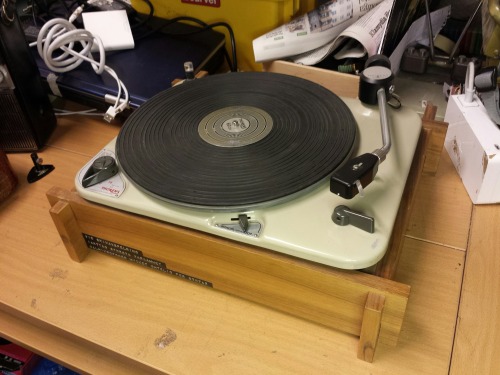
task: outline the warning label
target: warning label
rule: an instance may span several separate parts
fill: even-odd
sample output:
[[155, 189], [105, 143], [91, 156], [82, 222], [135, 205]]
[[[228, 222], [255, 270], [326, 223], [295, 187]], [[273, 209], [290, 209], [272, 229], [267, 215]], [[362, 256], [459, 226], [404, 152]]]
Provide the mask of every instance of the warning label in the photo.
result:
[[113, 242], [94, 236], [84, 233], [83, 234], [84, 240], [90, 249], [98, 251], [136, 263], [158, 271], [164, 272], [177, 277], [209, 287], [213, 287], [212, 283], [206, 281], [195, 277], [184, 274], [168, 268], [165, 263], [148, 257], [145, 257], [141, 251]]

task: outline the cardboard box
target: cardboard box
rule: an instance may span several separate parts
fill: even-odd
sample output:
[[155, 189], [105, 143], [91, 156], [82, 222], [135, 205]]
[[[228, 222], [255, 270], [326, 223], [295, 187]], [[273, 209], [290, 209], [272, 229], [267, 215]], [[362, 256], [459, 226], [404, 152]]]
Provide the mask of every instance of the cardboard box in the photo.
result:
[[479, 98], [475, 95], [471, 103], [465, 102], [465, 95], [452, 95], [449, 99], [444, 120], [449, 123], [445, 141], [445, 147], [473, 203], [477, 204], [500, 203], [500, 128], [492, 122]]

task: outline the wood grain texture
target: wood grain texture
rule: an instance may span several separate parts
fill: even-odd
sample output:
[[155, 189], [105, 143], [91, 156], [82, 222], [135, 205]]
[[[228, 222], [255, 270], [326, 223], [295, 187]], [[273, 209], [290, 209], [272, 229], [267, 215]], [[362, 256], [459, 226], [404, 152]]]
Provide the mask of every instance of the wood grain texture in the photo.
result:
[[469, 227], [471, 222], [472, 204], [462, 183], [445, 149], [441, 153], [439, 165], [435, 174], [423, 174], [415, 196], [414, 209], [408, 225], [407, 235], [422, 240], [428, 241], [448, 247], [465, 251], [468, 245]]
[[444, 145], [444, 141], [448, 125], [446, 122], [436, 120], [437, 107], [430, 102], [427, 103], [422, 119], [424, 128], [428, 128], [430, 132], [429, 137], [429, 141], [426, 147], [426, 155], [423, 167], [422, 172], [428, 174], [433, 175], [437, 172]]
[[264, 63], [263, 66], [265, 71], [291, 75], [309, 80], [319, 84], [325, 87], [340, 96], [352, 98], [357, 98], [358, 96], [359, 77], [355, 75], [351, 75], [313, 67], [308, 67], [284, 61], [271, 61], [273, 62]]
[[450, 375], [474, 374], [489, 375], [500, 374], [500, 362], [498, 358], [498, 349], [500, 345], [500, 231], [498, 225], [485, 225], [485, 223], [500, 223], [500, 205], [475, 205], [473, 214], [471, 228], [470, 242], [467, 252], [467, 260], [465, 269], [454, 349], [451, 365]]
[[368, 294], [364, 308], [360, 338], [358, 345], [357, 357], [368, 362], [373, 362], [378, 341], [382, 319], [383, 310], [385, 302], [385, 297], [371, 292]]
[[88, 254], [89, 250], [81, 234], [81, 231], [76, 220], [73, 212], [69, 203], [64, 201], [60, 200], [50, 209], [50, 212], [52, 219], [65, 246], [71, 259], [78, 262], [83, 261]]

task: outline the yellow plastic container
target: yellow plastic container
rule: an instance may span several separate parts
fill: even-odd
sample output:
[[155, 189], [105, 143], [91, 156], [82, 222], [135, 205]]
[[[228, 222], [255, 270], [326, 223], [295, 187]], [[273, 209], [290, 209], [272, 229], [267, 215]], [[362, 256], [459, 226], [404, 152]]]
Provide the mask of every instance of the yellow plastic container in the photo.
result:
[[[180, 16], [188, 16], [197, 18], [206, 23], [225, 22], [229, 24], [233, 30], [235, 37], [239, 70], [262, 70], [262, 65], [255, 63], [252, 44], [254, 39], [289, 21], [294, 17], [314, 8], [315, 0], [216, 0], [218, 7], [202, 5], [211, 1], [207, 0], [189, 0], [189, 2], [182, 2], [182, 0], [151, 0], [155, 10], [155, 16], [168, 19]], [[132, 0], [133, 7], [140, 13], [147, 13], [149, 9], [142, 0]], [[214, 30], [222, 32], [226, 35], [226, 47], [231, 55], [231, 48], [229, 36], [224, 27], [218, 27]]]

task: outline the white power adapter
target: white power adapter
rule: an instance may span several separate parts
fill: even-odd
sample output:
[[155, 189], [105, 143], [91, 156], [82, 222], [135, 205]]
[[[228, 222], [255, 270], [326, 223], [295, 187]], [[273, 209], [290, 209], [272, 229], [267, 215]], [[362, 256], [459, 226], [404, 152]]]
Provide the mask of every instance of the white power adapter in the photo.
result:
[[449, 123], [444, 145], [473, 203], [478, 204], [500, 203], [500, 130], [490, 118], [486, 109], [480, 99], [470, 91], [470, 86], [464, 95], [452, 95], [449, 99], [444, 120]]
[[[126, 10], [110, 10], [108, 11], [86, 12], [82, 13], [82, 16], [85, 29], [101, 39], [105, 51], [121, 50], [126, 49], [132, 49], [135, 45], [130, 26]], [[91, 51], [97, 51], [97, 45]]]

